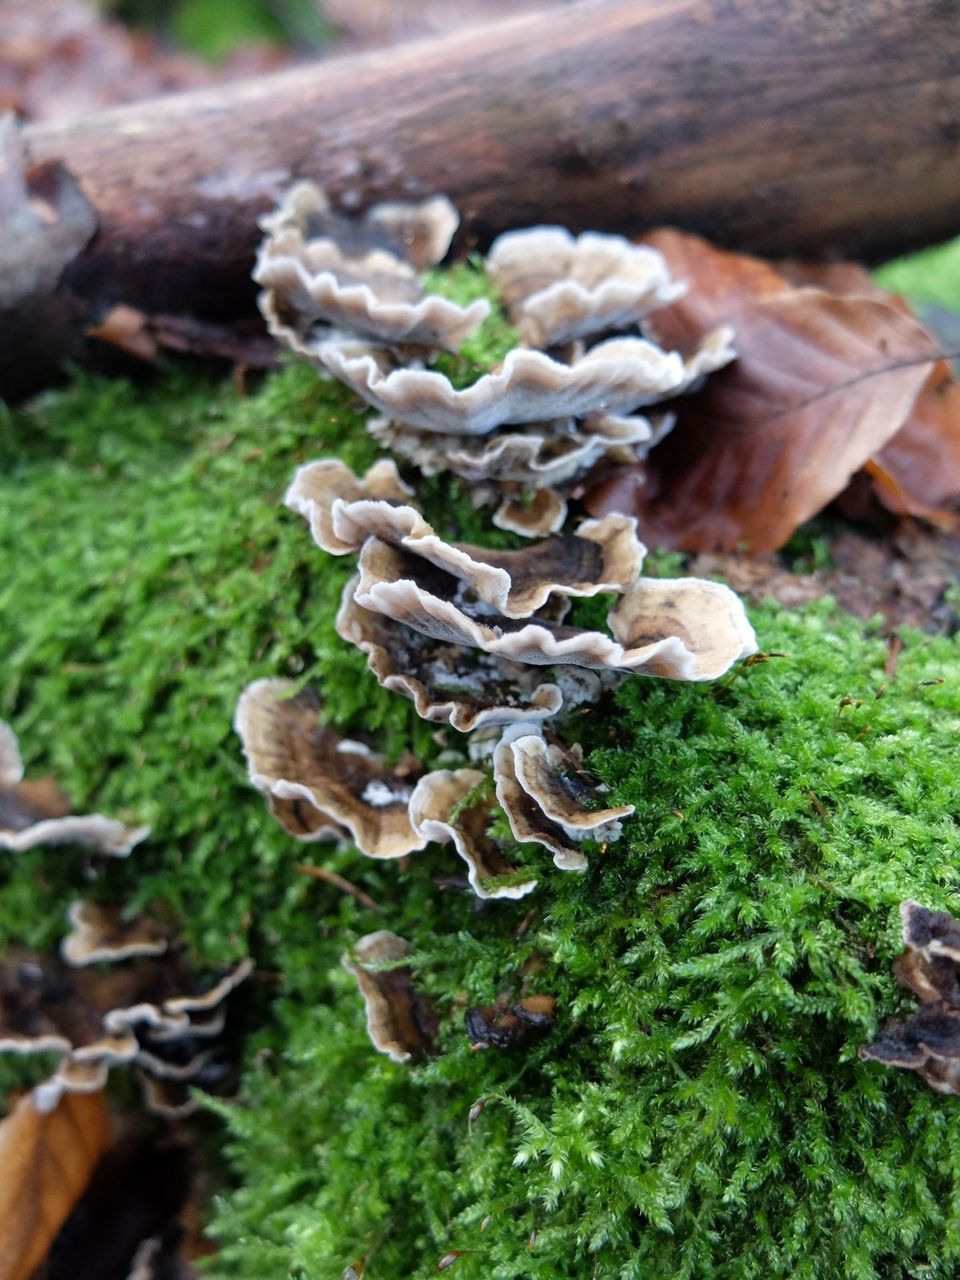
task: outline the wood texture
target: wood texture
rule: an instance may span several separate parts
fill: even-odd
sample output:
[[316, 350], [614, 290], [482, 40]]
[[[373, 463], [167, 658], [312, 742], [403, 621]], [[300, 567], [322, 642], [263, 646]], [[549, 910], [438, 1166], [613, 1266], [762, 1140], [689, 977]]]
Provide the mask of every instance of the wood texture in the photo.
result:
[[346, 57], [251, 81], [106, 111], [73, 123], [28, 125], [21, 135], [29, 163], [63, 160], [95, 208], [100, 232], [67, 269], [61, 288], [70, 297], [74, 327], [97, 321], [116, 303], [230, 327], [252, 316], [251, 264], [257, 239], [256, 219], [296, 177], [313, 177], [346, 209], [381, 199], [446, 192], [465, 214], [459, 244], [485, 243], [501, 229], [542, 221], [632, 233], [666, 222], [757, 253], [876, 256], [946, 236], [960, 230], [960, 26], [955, 3], [936, 0], [783, 0], [773, 7], [746, 0], [584, 0], [574, 4], [372, 54]]

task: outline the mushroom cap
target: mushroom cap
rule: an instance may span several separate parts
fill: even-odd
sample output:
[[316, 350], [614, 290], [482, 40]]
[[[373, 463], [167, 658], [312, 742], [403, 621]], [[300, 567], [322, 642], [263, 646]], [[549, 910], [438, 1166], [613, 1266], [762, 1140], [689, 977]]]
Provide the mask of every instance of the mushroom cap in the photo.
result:
[[[475, 769], [465, 768], [456, 770], [439, 770], [427, 774], [418, 782], [410, 801], [411, 820], [416, 830], [427, 839], [439, 843], [452, 842], [457, 852], [467, 865], [470, 886], [479, 898], [519, 899], [530, 893], [538, 884], [534, 876], [518, 878], [515, 869], [506, 861], [498, 844], [487, 832], [494, 806], [490, 795], [479, 795], [470, 803], [470, 796], [487, 780], [487, 775]], [[500, 883], [509, 877], [514, 877], [509, 883]]]
[[409, 953], [408, 944], [396, 934], [382, 930], [361, 937], [350, 953], [342, 957], [342, 965], [356, 980], [365, 1004], [368, 1034], [376, 1049], [395, 1062], [401, 1063], [434, 1053], [437, 1022], [429, 1003], [413, 987], [413, 970], [403, 962]]
[[576, 237], [560, 226], [542, 226], [504, 233], [493, 242], [486, 266], [524, 340], [533, 345], [545, 347], [634, 325], [649, 312], [677, 300], [685, 291], [685, 285], [672, 280], [666, 260], [657, 250], [635, 244], [620, 236], [588, 232]]
[[716, 352], [700, 351], [688, 361], [641, 338], [614, 338], [598, 344], [570, 364], [561, 363], [538, 351], [516, 348], [508, 353], [499, 371], [483, 375], [469, 387], [456, 391], [444, 373], [404, 366], [393, 353], [352, 338], [338, 337], [318, 345], [317, 356], [327, 369], [387, 417], [422, 430], [465, 436], [483, 435], [506, 423], [540, 422], [602, 411], [621, 415], [680, 393], [705, 372], [704, 366], [717, 358]]
[[305, 801], [318, 811], [317, 825], [347, 830], [360, 851], [374, 858], [398, 858], [423, 847], [425, 842], [416, 836], [409, 822], [407, 807], [412, 784], [408, 770], [388, 769], [366, 745], [346, 740], [319, 720], [319, 700], [308, 691], [295, 694], [289, 681], [264, 679], [254, 682], [240, 695], [233, 726], [241, 738], [252, 785], [270, 797], [282, 801]]

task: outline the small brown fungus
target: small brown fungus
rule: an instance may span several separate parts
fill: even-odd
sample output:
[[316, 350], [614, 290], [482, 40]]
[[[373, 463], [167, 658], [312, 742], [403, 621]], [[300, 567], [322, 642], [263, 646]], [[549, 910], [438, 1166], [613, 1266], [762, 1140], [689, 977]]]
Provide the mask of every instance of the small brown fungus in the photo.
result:
[[489, 303], [481, 298], [465, 308], [439, 295], [425, 295], [416, 272], [444, 257], [459, 220], [450, 202], [439, 196], [416, 205], [383, 205], [372, 208], [363, 218], [352, 220], [334, 214], [323, 191], [303, 182], [289, 193], [279, 211], [261, 223], [268, 234], [259, 252], [253, 279], [264, 288], [259, 303], [271, 333], [301, 355], [315, 359], [320, 344], [335, 329], [358, 333], [385, 343], [454, 350], [489, 314]]
[[185, 967], [180, 956], [142, 956], [110, 968], [76, 970], [54, 957], [13, 949], [0, 965], [0, 1052], [26, 1054], [57, 1052], [63, 1055], [52, 1075], [33, 1090], [38, 1108], [50, 1111], [67, 1092], [90, 1092], [102, 1088], [113, 1065], [134, 1065], [141, 1077], [167, 1078], [183, 1085], [185, 1107], [188, 1085], [203, 1085], [211, 1057], [210, 1042], [224, 1026], [223, 1003], [231, 991], [251, 973], [253, 963], [247, 959], [213, 984]]
[[356, 980], [365, 1004], [369, 1037], [377, 1050], [399, 1063], [434, 1053], [437, 1030], [436, 1017], [427, 999], [414, 988], [413, 971], [405, 961], [409, 951], [408, 944], [396, 934], [385, 930], [365, 935], [342, 960], [343, 966]]
[[553, 853], [555, 865], [561, 870], [586, 871], [587, 859], [579, 845], [585, 838], [608, 844], [621, 835], [621, 819], [633, 813], [633, 806], [586, 808], [601, 801], [601, 792], [590, 782], [582, 769], [582, 760], [577, 747], [570, 748], [547, 743], [537, 725], [516, 724], [507, 728], [492, 755], [498, 801], [506, 814], [514, 837], [521, 842], [534, 841], [543, 845]]
[[[273, 810], [293, 836], [312, 839], [345, 829], [362, 853], [374, 858], [400, 858], [426, 844], [412, 829], [406, 809], [418, 771], [408, 763], [390, 770], [365, 744], [347, 740], [319, 721], [320, 701], [309, 689], [293, 694], [293, 685], [283, 680], [261, 680], [249, 685], [240, 698], [233, 725], [241, 738], [253, 786], [281, 805]], [[310, 831], [310, 810], [293, 812], [283, 803], [292, 801], [311, 806], [317, 815]]]
[[46, 844], [73, 844], [92, 847], [99, 852], [118, 857], [126, 857], [149, 833], [149, 826], [130, 828], [119, 822], [99, 814], [79, 815], [71, 813], [70, 801], [52, 777], [25, 779], [17, 738], [9, 724], [0, 721], [0, 848], [19, 853]]
[[415, 830], [426, 839], [439, 843], [452, 842], [457, 852], [467, 865], [469, 884], [478, 897], [518, 899], [536, 888], [537, 879], [528, 873], [519, 874], [506, 860], [498, 844], [487, 832], [496, 803], [491, 795], [483, 790], [488, 776], [478, 770], [466, 768], [453, 771], [443, 770], [427, 773], [418, 783], [410, 800], [410, 817]]
[[508, 997], [500, 996], [492, 1006], [469, 1008], [464, 1015], [465, 1027], [474, 1049], [484, 1049], [490, 1047], [501, 1049], [511, 1048], [523, 1042], [532, 1031], [546, 1031], [555, 1021], [555, 998], [547, 995], [537, 995], [524, 998], [510, 1005]]
[[873, 1044], [860, 1047], [859, 1056], [863, 1059], [915, 1071], [937, 1092], [960, 1095], [960, 926], [960, 921], [947, 912], [931, 910], [910, 899], [900, 906], [905, 952], [894, 961], [893, 969], [898, 982], [913, 992], [921, 1002], [921, 1009], [904, 1019], [889, 1019]]
[[533, 346], [546, 347], [634, 325], [649, 312], [673, 302], [685, 292], [684, 284], [673, 281], [664, 256], [652, 248], [636, 245], [622, 237], [588, 232], [575, 238], [563, 227], [540, 226], [503, 234], [494, 241], [487, 259], [487, 268], [523, 338]]
[[141, 915], [126, 920], [120, 908], [103, 906], [89, 901], [77, 900], [68, 908], [67, 917], [72, 927], [70, 933], [61, 941], [61, 955], [69, 965], [79, 967], [103, 961], [114, 961], [141, 955], [154, 956], [162, 955], [168, 948], [168, 940], [163, 931], [156, 923]]

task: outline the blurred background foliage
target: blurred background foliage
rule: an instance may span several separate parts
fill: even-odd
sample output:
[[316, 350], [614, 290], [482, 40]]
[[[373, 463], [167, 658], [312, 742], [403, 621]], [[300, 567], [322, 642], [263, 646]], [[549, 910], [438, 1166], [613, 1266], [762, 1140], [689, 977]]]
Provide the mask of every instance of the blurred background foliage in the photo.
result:
[[107, 0], [99, 7], [104, 15], [126, 25], [144, 30], [164, 41], [179, 45], [205, 58], [217, 60], [249, 44], [277, 44], [308, 54], [320, 52], [338, 36], [338, 25], [325, 14], [323, 5], [315, 0]]

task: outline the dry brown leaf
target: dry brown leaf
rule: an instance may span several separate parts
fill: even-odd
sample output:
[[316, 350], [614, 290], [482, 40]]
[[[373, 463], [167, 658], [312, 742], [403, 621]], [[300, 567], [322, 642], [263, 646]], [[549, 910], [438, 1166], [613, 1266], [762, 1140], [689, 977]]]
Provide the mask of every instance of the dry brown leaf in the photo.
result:
[[878, 497], [893, 513], [914, 515], [951, 528], [960, 527], [960, 512], [944, 510], [960, 498], [960, 385], [954, 380], [949, 363], [942, 359], [930, 373], [907, 423], [876, 456], [873, 463], [891, 483], [883, 484], [877, 471], [873, 471], [874, 487]]
[[673, 274], [691, 283], [685, 298], [656, 313], [648, 327], [663, 346], [686, 349], [717, 323], [731, 322], [737, 329], [738, 362], [711, 377], [704, 390], [678, 403], [677, 428], [648, 456], [645, 483], [625, 469], [590, 490], [585, 504], [592, 515], [619, 510], [641, 516], [643, 537], [658, 544], [698, 550], [731, 550], [744, 544], [757, 553], [779, 548], [799, 525], [836, 497], [866, 460], [878, 452], [908, 420], [938, 350], [921, 325], [899, 307], [872, 297], [838, 297], [817, 288], [795, 288], [769, 263], [716, 249], [697, 237], [663, 229], [646, 239], [666, 256]]
[[[893, 514], [917, 516], [941, 527], [960, 528], [960, 513], [946, 509], [960, 499], [960, 385], [956, 382], [948, 360], [943, 359], [933, 366], [907, 422], [878, 454], [864, 466], [874, 494]], [[792, 284], [814, 284], [843, 297], [871, 297], [885, 302], [915, 319], [914, 312], [905, 299], [878, 286], [863, 267], [849, 262], [818, 265], [791, 263], [781, 267]]]
[[85, 1189], [108, 1142], [110, 1123], [102, 1093], [66, 1095], [51, 1113], [38, 1112], [31, 1094], [24, 1096], [0, 1126], [0, 1280], [27, 1280], [46, 1254], [59, 1229]]

